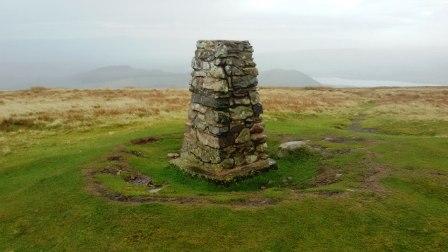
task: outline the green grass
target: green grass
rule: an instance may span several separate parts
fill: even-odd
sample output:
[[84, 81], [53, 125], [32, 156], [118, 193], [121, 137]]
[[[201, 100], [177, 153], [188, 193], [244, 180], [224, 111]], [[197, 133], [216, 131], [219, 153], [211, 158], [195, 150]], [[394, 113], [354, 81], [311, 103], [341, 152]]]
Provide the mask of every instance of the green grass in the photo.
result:
[[[88, 131], [55, 131], [51, 133], [23, 131], [19, 141], [10, 144], [11, 152], [0, 159], [0, 250], [249, 250], [397, 250], [448, 250], [448, 142], [446, 138], [434, 137], [429, 134], [410, 134], [407, 128], [398, 135], [382, 130], [376, 133], [354, 132], [347, 129], [351, 119], [344, 115], [318, 115], [300, 117], [286, 114], [280, 116], [269, 115], [266, 120], [271, 155], [275, 155], [277, 144], [286, 139], [310, 139], [312, 144], [326, 150], [326, 154], [301, 153], [278, 159], [279, 170], [267, 172], [231, 185], [218, 185], [186, 175], [168, 164], [166, 154], [180, 149], [184, 127], [182, 120], [164, 121], [149, 127], [139, 124], [123, 126], [98, 127]], [[143, 153], [144, 157], [131, 157], [128, 162], [137, 170], [163, 185], [160, 196], [182, 196], [211, 198], [217, 204], [197, 203], [186, 204], [168, 203], [126, 203], [113, 201], [89, 194], [83, 170], [112, 152], [118, 144]], [[118, 176], [100, 175], [96, 178], [107, 188], [131, 196], [148, 194], [144, 187], [131, 185]], [[378, 165], [387, 171], [375, 181], [385, 190], [379, 192], [365, 183], [366, 176]], [[264, 206], [236, 205], [231, 204], [254, 196], [275, 199], [278, 203]], [[131, 139], [149, 135], [161, 137], [160, 141], [147, 145], [137, 146], [128, 144]], [[341, 175], [334, 183], [313, 184], [323, 171]], [[340, 137], [345, 141], [329, 142], [322, 139], [329, 136]], [[377, 122], [377, 126], [387, 129], [391, 124]], [[427, 122], [431, 127], [438, 128], [438, 122]], [[392, 124], [395, 132], [400, 124]], [[325, 192], [345, 192], [334, 195]]]

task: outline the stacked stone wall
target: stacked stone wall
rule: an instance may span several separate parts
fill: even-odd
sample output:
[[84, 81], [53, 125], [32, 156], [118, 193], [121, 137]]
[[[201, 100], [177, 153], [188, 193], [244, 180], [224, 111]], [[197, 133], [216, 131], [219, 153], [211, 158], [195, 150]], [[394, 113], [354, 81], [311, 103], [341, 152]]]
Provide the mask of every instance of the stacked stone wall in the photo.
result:
[[191, 64], [193, 69], [191, 82], [189, 88], [192, 93], [190, 108], [188, 115], [187, 128], [180, 156], [174, 163], [186, 170], [212, 179], [226, 181], [231, 180], [236, 177], [249, 175], [254, 172], [272, 167], [274, 163], [267, 155], [266, 137], [262, 120], [263, 108], [260, 101], [257, 86], [257, 78], [258, 72], [252, 56], [253, 50], [248, 41], [227, 41], [221, 40], [207, 41], [197, 41], [197, 48]]

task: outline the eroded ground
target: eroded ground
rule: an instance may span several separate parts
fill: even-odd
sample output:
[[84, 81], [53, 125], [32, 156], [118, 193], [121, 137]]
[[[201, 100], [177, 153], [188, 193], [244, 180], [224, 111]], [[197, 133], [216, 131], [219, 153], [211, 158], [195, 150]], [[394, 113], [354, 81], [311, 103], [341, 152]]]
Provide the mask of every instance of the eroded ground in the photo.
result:
[[[308, 89], [261, 89], [261, 95], [265, 109], [265, 118], [270, 155], [278, 161], [279, 168], [228, 185], [216, 184], [190, 176], [169, 165], [167, 153], [177, 152], [181, 145], [189, 93], [182, 90], [62, 90], [35, 88], [27, 91], [0, 92], [0, 201], [0, 244], [1, 250], [43, 249], [108, 250], [130, 249], [211, 250], [221, 249], [270, 250], [306, 249], [357, 250], [367, 247], [373, 250], [446, 250], [448, 245], [448, 88]], [[277, 147], [283, 141], [308, 140], [311, 148], [277, 158]]]

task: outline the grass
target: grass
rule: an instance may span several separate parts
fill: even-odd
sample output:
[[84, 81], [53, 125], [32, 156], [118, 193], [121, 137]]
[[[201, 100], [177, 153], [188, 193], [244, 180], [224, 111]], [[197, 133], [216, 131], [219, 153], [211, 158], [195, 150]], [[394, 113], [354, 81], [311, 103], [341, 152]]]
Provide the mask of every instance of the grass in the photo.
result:
[[[448, 247], [448, 133], [447, 129], [448, 89], [440, 88], [378, 89], [262, 89], [261, 93], [266, 109], [265, 118], [270, 155], [275, 157], [278, 144], [284, 141], [306, 139], [316, 151], [306, 151], [278, 158], [279, 169], [260, 174], [231, 185], [218, 185], [184, 174], [168, 164], [166, 153], [178, 151], [181, 144], [188, 92], [156, 90], [58, 90], [40, 88], [34, 90], [0, 93], [0, 114], [2, 118], [0, 133], [0, 250], [303, 250], [415, 250], [446, 251]], [[188, 198], [192, 201], [157, 201], [138, 203], [115, 201], [91, 193], [85, 171], [90, 167], [110, 164], [104, 159], [116, 150], [118, 146], [140, 155], [129, 154], [125, 161], [133, 170], [149, 177], [162, 188], [158, 193], [149, 193], [147, 187], [133, 184], [114, 174], [96, 174], [94, 179], [110, 191], [131, 197]], [[132, 145], [130, 140], [146, 136], [157, 136], [161, 140], [145, 145]], [[359, 120], [359, 128], [375, 128], [373, 132], [351, 127], [354, 119]], [[171, 101], [175, 96], [181, 97], [175, 105]], [[103, 110], [92, 107], [94, 100]], [[27, 123], [13, 123], [24, 119]]]

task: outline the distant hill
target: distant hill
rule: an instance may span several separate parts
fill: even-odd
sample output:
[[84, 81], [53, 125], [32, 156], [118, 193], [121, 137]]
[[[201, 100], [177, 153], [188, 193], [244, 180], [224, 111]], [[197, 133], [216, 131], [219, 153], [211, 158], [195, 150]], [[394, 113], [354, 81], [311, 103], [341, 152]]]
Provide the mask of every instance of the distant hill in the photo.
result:
[[[274, 68], [284, 69], [286, 68], [297, 69], [306, 73], [316, 78], [340, 78], [349, 80], [384, 81], [395, 81], [409, 83], [418, 83], [427, 85], [438, 84], [448, 84], [448, 47], [392, 48], [370, 49], [339, 49], [317, 50], [308, 50], [261, 53], [257, 54], [257, 64], [264, 67], [265, 69]], [[344, 84], [344, 82], [339, 82], [336, 84]], [[364, 85], [354, 84], [358, 86]]]
[[264, 86], [272, 86], [293, 87], [316, 86], [320, 86], [320, 83], [315, 80], [309, 76], [299, 71], [295, 70], [274, 69], [260, 72], [259, 79], [259, 83]]
[[[139, 69], [124, 65], [110, 66], [99, 68], [72, 76], [67, 81], [71, 86], [94, 87], [102, 86], [113, 87], [133, 86], [138, 87], [187, 87], [190, 77], [188, 73], [174, 73], [157, 70], [151, 70]], [[276, 69], [261, 72], [259, 76], [260, 85], [267, 86], [289, 86], [293, 87], [316, 86], [320, 85], [317, 81], [306, 75], [296, 70], [289, 70]]]
[[119, 65], [117, 66], [111, 66], [103, 67], [69, 77], [68, 83], [72, 86], [74, 85], [78, 86], [95, 87], [101, 86], [114, 87], [135, 86], [136, 87], [186, 87], [189, 80], [189, 74], [167, 72], [159, 70], [151, 70], [139, 69], [124, 65]]

